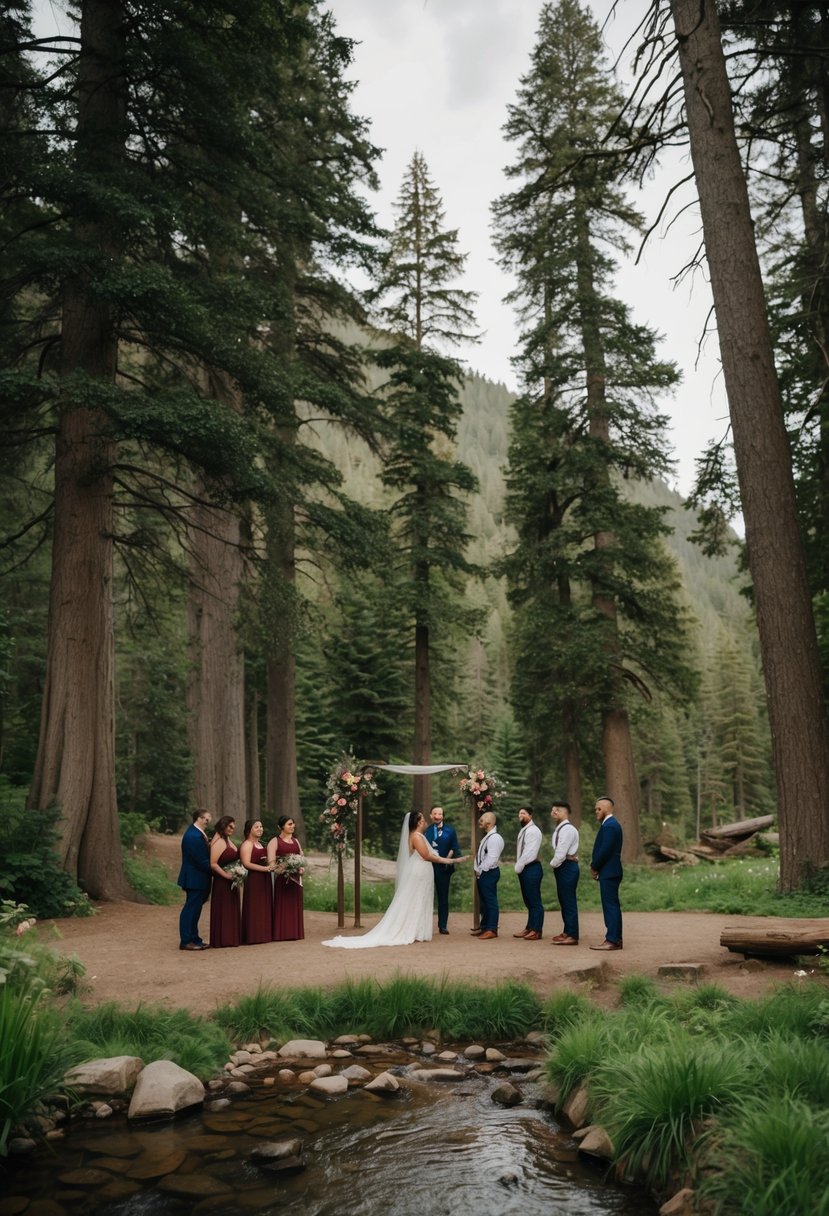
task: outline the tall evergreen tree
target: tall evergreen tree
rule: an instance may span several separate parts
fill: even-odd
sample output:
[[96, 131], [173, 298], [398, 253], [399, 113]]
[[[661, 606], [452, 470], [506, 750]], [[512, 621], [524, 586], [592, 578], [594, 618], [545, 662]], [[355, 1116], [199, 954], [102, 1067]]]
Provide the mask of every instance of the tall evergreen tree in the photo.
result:
[[605, 784], [619, 803], [628, 858], [640, 855], [639, 788], [634, 767], [627, 699], [629, 685], [644, 689], [647, 680], [688, 682], [682, 655], [682, 614], [675, 601], [676, 576], [661, 546], [661, 512], [634, 504], [622, 489], [624, 477], [652, 477], [666, 469], [665, 419], [656, 410], [656, 397], [677, 379], [674, 367], [656, 359], [654, 331], [633, 322], [625, 305], [611, 295], [615, 251], [627, 249], [626, 235], [640, 224], [615, 178], [616, 169], [598, 156], [600, 141], [622, 99], [607, 73], [599, 31], [589, 13], [573, 0], [543, 6], [537, 42], [504, 131], [519, 153], [508, 172], [520, 185], [494, 205], [503, 263], [518, 275], [514, 297], [523, 323], [521, 369], [525, 390], [514, 408], [509, 475], [509, 509], [519, 535], [518, 545], [505, 563], [527, 648], [539, 644], [533, 628], [545, 621], [556, 640], [544, 673], [526, 649], [517, 656], [523, 684], [532, 667], [553, 689], [569, 801], [580, 804], [579, 721], [588, 709], [600, 708]]
[[[406, 171], [396, 207], [396, 219], [375, 294], [382, 303], [379, 316], [391, 333], [391, 345], [384, 345], [375, 353], [378, 364], [389, 372], [384, 397], [394, 429], [390, 450], [382, 471], [383, 482], [398, 493], [392, 508], [398, 542], [408, 570], [407, 598], [414, 615], [414, 762], [428, 765], [432, 754], [432, 656], [435, 631], [468, 618], [463, 608], [458, 576], [473, 573], [466, 556], [466, 509], [462, 496], [476, 488], [475, 476], [454, 456], [453, 443], [461, 410], [459, 399], [461, 367], [446, 351], [473, 337], [472, 294], [452, 285], [461, 273], [466, 258], [457, 248], [457, 231], [445, 228], [442, 204], [422, 155], [416, 151]], [[416, 780], [415, 806], [427, 814], [432, 795], [429, 779]]]

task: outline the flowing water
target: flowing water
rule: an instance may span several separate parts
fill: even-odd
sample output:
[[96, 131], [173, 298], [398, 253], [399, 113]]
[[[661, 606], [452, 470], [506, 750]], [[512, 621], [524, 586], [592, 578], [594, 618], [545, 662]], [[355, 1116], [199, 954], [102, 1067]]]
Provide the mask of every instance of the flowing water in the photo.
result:
[[[473, 1071], [457, 1083], [418, 1083], [416, 1073], [408, 1073], [402, 1093], [385, 1099], [354, 1089], [338, 1101], [323, 1100], [304, 1090], [257, 1086], [251, 1095], [216, 1113], [205, 1111], [167, 1124], [128, 1126], [123, 1119], [73, 1125], [69, 1135], [35, 1157], [14, 1163], [3, 1180], [6, 1200], [0, 1200], [0, 1210], [25, 1216], [26, 1209], [54, 1216], [92, 1213], [96, 1216], [177, 1216], [202, 1213], [231, 1216], [260, 1212], [265, 1216], [470, 1216], [519, 1213], [523, 1216], [649, 1216], [658, 1209], [644, 1192], [608, 1181], [605, 1168], [581, 1160], [569, 1134], [533, 1102], [537, 1086], [518, 1077], [525, 1102], [507, 1110], [490, 1100], [496, 1078]], [[248, 1159], [255, 1144], [298, 1136], [303, 1140], [303, 1172], [271, 1174]], [[381, 1060], [359, 1060], [375, 1073], [391, 1066], [402, 1073], [412, 1056], [384, 1054]]]

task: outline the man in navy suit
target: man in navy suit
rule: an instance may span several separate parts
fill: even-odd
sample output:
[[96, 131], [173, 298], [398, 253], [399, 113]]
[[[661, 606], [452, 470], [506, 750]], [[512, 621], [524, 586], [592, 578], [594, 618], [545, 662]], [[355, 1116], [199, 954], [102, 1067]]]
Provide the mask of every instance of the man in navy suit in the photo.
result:
[[[424, 834], [426, 839], [435, 849], [441, 857], [461, 857], [461, 852], [455, 829], [444, 822], [444, 809], [437, 805], [430, 812], [431, 822]], [[444, 935], [448, 934], [449, 891], [451, 879], [456, 867], [434, 863], [433, 869], [438, 909], [438, 923], [439, 933]]]
[[202, 908], [210, 893], [212, 874], [210, 863], [209, 844], [206, 831], [211, 819], [210, 813], [204, 809], [193, 813], [193, 823], [186, 829], [181, 842], [182, 863], [177, 883], [185, 892], [185, 901], [180, 914], [180, 950], [204, 950], [206, 946], [199, 935], [198, 922]]
[[598, 881], [606, 932], [605, 941], [599, 945], [591, 946], [591, 950], [619, 950], [623, 949], [622, 916], [619, 898], [619, 889], [623, 873], [621, 857], [623, 834], [621, 826], [613, 813], [614, 803], [611, 797], [603, 796], [596, 801], [595, 812], [599, 826], [591, 858], [591, 876]]

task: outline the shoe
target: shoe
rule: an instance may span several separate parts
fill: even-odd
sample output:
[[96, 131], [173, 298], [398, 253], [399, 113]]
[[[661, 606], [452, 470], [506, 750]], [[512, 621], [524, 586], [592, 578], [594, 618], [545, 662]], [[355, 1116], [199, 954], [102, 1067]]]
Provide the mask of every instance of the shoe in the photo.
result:
[[189, 942], [184, 945], [180, 946], [181, 950], [195, 951], [199, 951], [207, 948], [206, 946], [197, 944], [198, 943]]
[[471, 935], [476, 936], [480, 936], [483, 932], [483, 930], [479, 928], [480, 929], [474, 929], [470, 931]]
[[567, 935], [563, 933], [560, 933], [552, 937], [551, 941], [553, 944], [560, 943]]
[[487, 930], [487, 931], [480, 933], [480, 940], [489, 940], [497, 938], [498, 935], [496, 931]]
[[534, 941], [541, 940], [542, 934], [536, 931], [529, 931], [523, 935], [525, 941]]
[[439, 928], [439, 934], [444, 935], [448, 935], [449, 933], [448, 929], [444, 928]]
[[578, 945], [578, 939], [572, 937], [567, 935], [561, 935], [560, 937], [554, 940], [554, 944], [564, 946], [573, 946]]
[[614, 951], [623, 949], [622, 943], [617, 943], [608, 941], [604, 941], [603, 943], [590, 947], [591, 950], [602, 951]]
[[519, 939], [526, 938], [530, 932], [529, 928], [514, 934], [513, 935], [514, 938]]

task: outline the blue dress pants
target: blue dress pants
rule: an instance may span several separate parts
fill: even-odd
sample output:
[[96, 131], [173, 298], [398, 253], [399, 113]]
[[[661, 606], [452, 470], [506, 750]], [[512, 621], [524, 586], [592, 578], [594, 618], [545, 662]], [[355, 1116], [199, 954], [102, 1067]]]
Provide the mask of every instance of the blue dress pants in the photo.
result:
[[186, 889], [185, 894], [185, 901], [180, 914], [180, 946], [184, 948], [188, 943], [203, 944], [198, 929], [198, 922], [203, 907], [210, 893], [209, 885], [207, 888], [195, 889]]
[[500, 868], [496, 867], [490, 870], [483, 871], [477, 879], [477, 883], [480, 905], [480, 927], [483, 932], [489, 931], [497, 932], [499, 916], [499, 908], [497, 894], [497, 886], [500, 876]]
[[454, 866], [435, 864], [433, 867], [437, 905], [438, 929], [447, 929], [449, 907], [449, 889], [454, 870]]
[[565, 860], [554, 871], [558, 900], [563, 920], [563, 932], [574, 939], [579, 940], [579, 926], [577, 896], [577, 888], [579, 881], [580, 871], [578, 862]]
[[541, 884], [543, 876], [543, 868], [540, 862], [536, 860], [525, 867], [518, 875], [522, 898], [528, 911], [526, 930], [542, 934], [544, 919], [544, 909], [541, 897]]
[[623, 939], [622, 930], [622, 916], [619, 898], [620, 877], [604, 878], [599, 874], [599, 885], [602, 910], [605, 922], [606, 940], [615, 944], [621, 943]]

